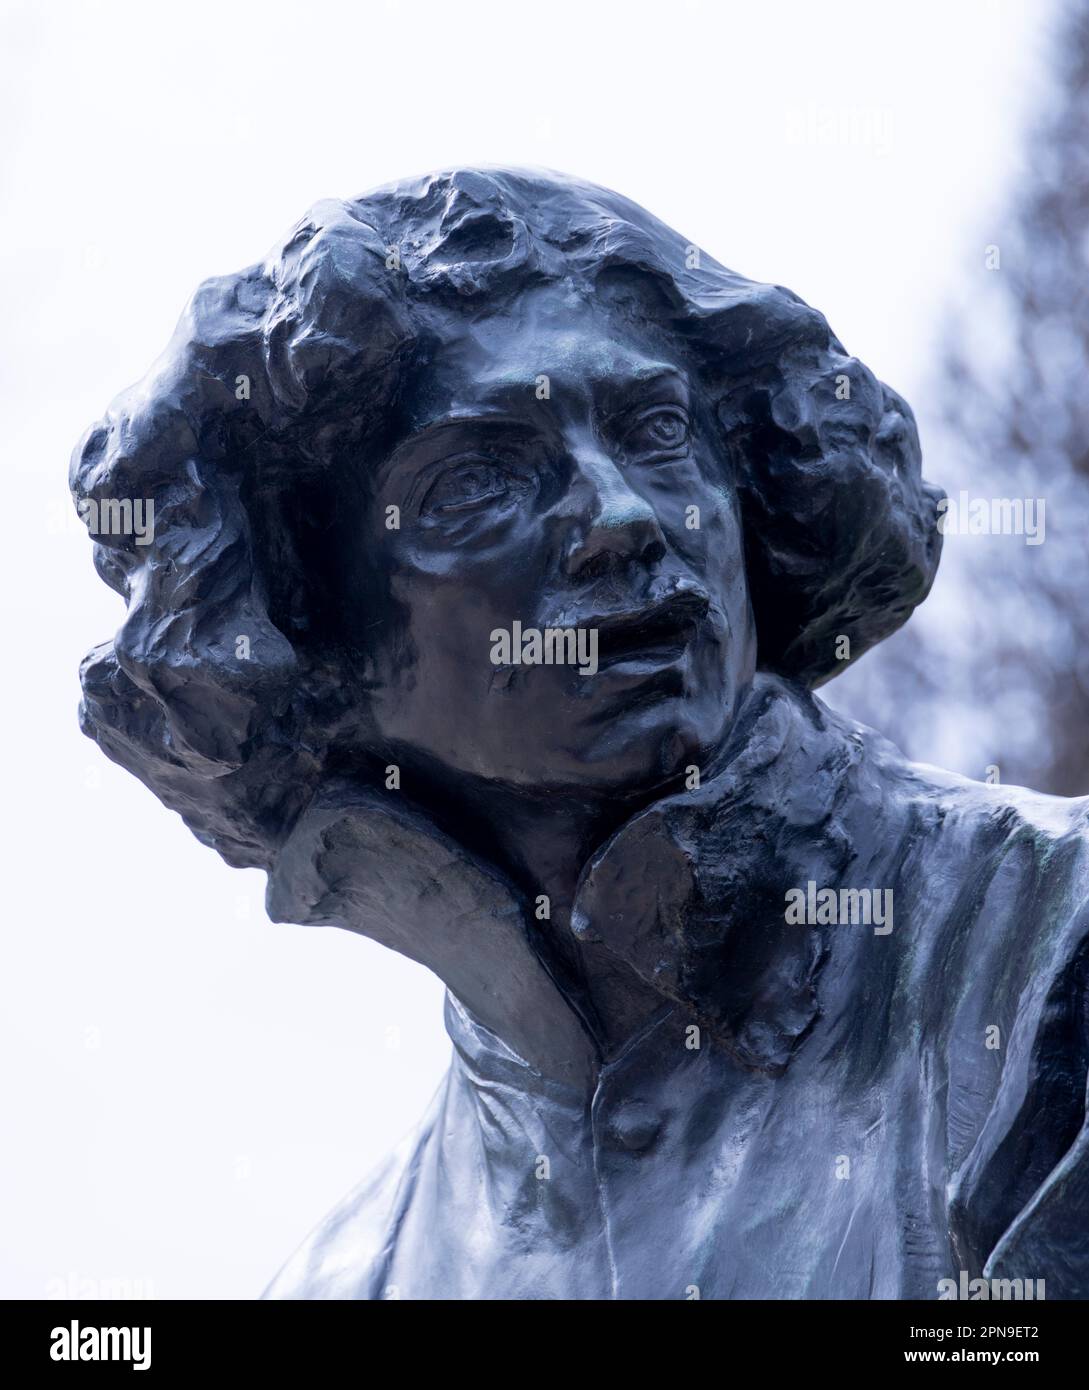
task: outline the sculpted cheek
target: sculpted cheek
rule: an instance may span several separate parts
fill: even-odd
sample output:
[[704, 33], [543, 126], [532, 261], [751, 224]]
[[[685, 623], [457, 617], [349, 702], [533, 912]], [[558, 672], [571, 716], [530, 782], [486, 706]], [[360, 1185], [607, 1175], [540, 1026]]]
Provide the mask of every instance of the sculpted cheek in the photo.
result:
[[732, 573], [741, 568], [743, 561], [743, 535], [735, 499], [726, 490], [702, 488], [688, 492], [681, 488], [659, 511], [662, 525], [677, 552], [706, 573]]

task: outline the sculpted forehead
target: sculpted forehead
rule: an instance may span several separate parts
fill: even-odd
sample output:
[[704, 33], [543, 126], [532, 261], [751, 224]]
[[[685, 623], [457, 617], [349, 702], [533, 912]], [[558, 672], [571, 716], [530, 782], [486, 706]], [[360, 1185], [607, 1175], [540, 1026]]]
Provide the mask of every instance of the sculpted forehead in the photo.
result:
[[418, 373], [409, 409], [409, 428], [414, 431], [450, 417], [476, 414], [489, 409], [510, 409], [538, 402], [561, 414], [568, 402], [607, 410], [614, 395], [620, 395], [633, 386], [668, 380], [683, 391], [685, 384], [684, 365], [679, 355], [649, 330], [569, 287], [547, 287], [522, 294], [512, 312], [451, 323], [438, 347]]

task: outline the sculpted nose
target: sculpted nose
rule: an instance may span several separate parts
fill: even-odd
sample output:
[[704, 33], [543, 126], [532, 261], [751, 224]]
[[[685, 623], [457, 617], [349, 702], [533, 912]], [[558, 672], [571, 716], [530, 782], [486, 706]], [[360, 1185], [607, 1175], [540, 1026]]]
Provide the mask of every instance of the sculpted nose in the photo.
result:
[[646, 499], [633, 490], [616, 464], [606, 456], [594, 450], [580, 450], [574, 457], [576, 473], [571, 490], [578, 498], [572, 534], [568, 544], [565, 559], [566, 573], [572, 577], [588, 577], [634, 561], [650, 566], [663, 557], [666, 547], [656, 514]]

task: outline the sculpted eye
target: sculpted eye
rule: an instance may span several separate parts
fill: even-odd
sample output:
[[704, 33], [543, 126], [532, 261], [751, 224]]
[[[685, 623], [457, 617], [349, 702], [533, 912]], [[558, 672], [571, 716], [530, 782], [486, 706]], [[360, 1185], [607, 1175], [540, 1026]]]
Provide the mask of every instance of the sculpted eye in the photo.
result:
[[642, 412], [625, 435], [623, 441], [626, 452], [632, 455], [674, 453], [684, 448], [688, 441], [689, 427], [686, 413], [678, 406], [658, 406]]
[[509, 490], [510, 479], [507, 473], [495, 463], [483, 458], [470, 458], [445, 470], [429, 490], [421, 506], [421, 513], [448, 514], [470, 510], [505, 496]]

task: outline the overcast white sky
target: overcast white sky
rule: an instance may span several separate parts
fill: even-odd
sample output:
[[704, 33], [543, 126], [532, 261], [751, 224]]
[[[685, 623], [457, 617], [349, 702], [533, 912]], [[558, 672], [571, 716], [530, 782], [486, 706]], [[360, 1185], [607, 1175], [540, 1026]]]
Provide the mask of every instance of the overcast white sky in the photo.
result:
[[3, 539], [5, 791], [3, 953], [0, 976], [0, 1297], [42, 1297], [60, 1280], [123, 1280], [163, 1297], [254, 1297], [313, 1225], [419, 1117], [448, 1059], [439, 984], [420, 968], [351, 935], [267, 923], [261, 874], [229, 870], [130, 776], [107, 762], [77, 730], [78, 660], [119, 625], [120, 603], [94, 575], [88, 539], [67, 512], [67, 456], [84, 427], [159, 353], [197, 282], [254, 261], [312, 202], [453, 163], [543, 164], [618, 188], [745, 275], [785, 283], [822, 309], [848, 347], [917, 406], [926, 439], [925, 383], [944, 304], [980, 270], [991, 212], [1013, 171], [1018, 131], [1038, 77], [1046, 7], [1023, 0], [897, 0], [893, 3], [503, 3], [109, 3], [0, 4], [0, 239], [5, 327], [0, 346], [9, 524]]

